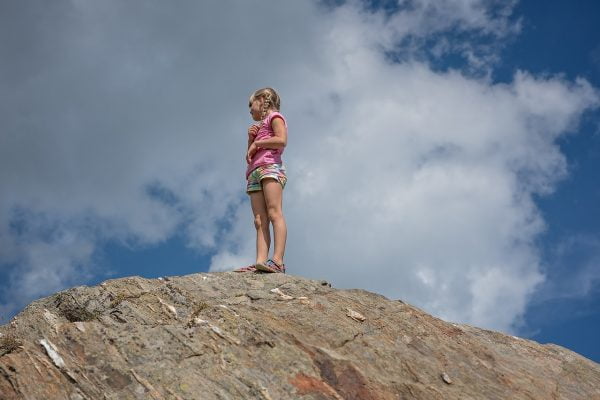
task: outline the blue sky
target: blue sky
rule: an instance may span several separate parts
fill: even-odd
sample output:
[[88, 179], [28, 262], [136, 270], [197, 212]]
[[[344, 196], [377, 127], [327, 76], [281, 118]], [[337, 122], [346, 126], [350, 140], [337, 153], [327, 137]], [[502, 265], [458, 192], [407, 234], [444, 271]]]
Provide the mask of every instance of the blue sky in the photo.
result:
[[[581, 297], [573, 293], [553, 299], [544, 298], [530, 304], [526, 316], [532, 331], [532, 339], [542, 342], [557, 343], [587, 356], [596, 361], [600, 361], [600, 347], [597, 342], [600, 332], [600, 292], [597, 279], [600, 266], [598, 255], [598, 239], [600, 235], [600, 190], [598, 170], [600, 163], [600, 114], [597, 110], [586, 115], [577, 132], [560, 140], [560, 145], [569, 162], [569, 176], [558, 185], [556, 192], [549, 196], [540, 197], [537, 202], [550, 228], [540, 239], [550, 278], [555, 281], [568, 280], [573, 268], [588, 262], [594, 263], [591, 267], [596, 273], [590, 277], [588, 292]], [[543, 8], [534, 1], [522, 2], [515, 11], [523, 15], [523, 31], [515, 43], [507, 48], [505, 53], [504, 70], [516, 66], [537, 73], [561, 73], [570, 78], [583, 77], [596, 87], [600, 87], [600, 30], [594, 18], [600, 13], [600, 6], [597, 2], [587, 1], [567, 3], [559, 1], [544, 2]], [[576, 243], [563, 252], [558, 250], [570, 237]]]
[[[290, 124], [290, 142], [286, 153], [291, 185], [286, 188], [284, 209], [290, 230], [286, 261], [291, 274], [329, 280], [337, 287], [360, 287], [407, 301], [437, 316], [565, 346], [599, 362], [600, 351], [594, 339], [600, 335], [600, 190], [597, 174], [600, 158], [600, 31], [593, 20], [600, 10], [596, 2], [522, 1], [509, 5], [491, 2], [421, 2], [267, 2], [252, 6], [234, 0], [217, 5], [182, 3], [180, 10], [157, 3], [27, 2], [0, 5], [0, 81], [2, 110], [0, 200], [0, 317], [3, 324], [32, 300], [75, 285], [93, 285], [109, 278], [138, 275], [150, 278], [230, 269], [253, 261], [252, 224], [243, 181], [247, 97], [256, 87], [276, 86]], [[248, 16], [245, 21], [221, 30], [235, 14]], [[269, 24], [253, 24], [258, 17], [267, 19]]]

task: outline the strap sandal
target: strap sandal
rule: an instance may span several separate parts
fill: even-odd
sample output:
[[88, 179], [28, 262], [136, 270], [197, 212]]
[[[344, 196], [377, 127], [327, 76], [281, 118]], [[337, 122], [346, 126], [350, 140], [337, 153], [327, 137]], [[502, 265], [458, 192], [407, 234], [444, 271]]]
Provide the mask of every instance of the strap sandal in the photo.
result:
[[256, 264], [256, 269], [259, 271], [274, 273], [285, 273], [285, 264], [279, 264], [272, 260], [273, 259], [268, 259], [267, 261], [260, 263]]
[[257, 270], [258, 269], [254, 266], [256, 265], [252, 265], [248, 266], [240, 268], [234, 270], [234, 272], [256, 272]]

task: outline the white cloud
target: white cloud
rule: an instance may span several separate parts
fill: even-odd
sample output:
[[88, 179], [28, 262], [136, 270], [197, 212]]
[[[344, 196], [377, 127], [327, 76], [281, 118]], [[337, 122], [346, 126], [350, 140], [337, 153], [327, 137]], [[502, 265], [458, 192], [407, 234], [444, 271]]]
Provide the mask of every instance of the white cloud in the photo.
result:
[[18, 271], [10, 276], [8, 282], [4, 282], [1, 288], [3, 296], [6, 300], [0, 307], [0, 318], [22, 307], [29, 302], [39, 297], [40, 292], [55, 292], [63, 289], [67, 286], [78, 285], [94, 276], [92, 257], [95, 247], [94, 243], [87, 238], [79, 237], [76, 230], [63, 227], [53, 227], [49, 229], [47, 225], [41, 228], [44, 238], [21, 235], [17, 241], [17, 259], [2, 258], [4, 262], [16, 262], [18, 266]]
[[[291, 179], [285, 193], [285, 212], [290, 232], [287, 262], [290, 272], [328, 279], [342, 287], [361, 287], [411, 301], [442, 317], [505, 330], [513, 329], [536, 286], [543, 281], [535, 239], [546, 227], [532, 200], [533, 194], [549, 193], [566, 172], [566, 162], [554, 139], [574, 128], [582, 112], [597, 103], [597, 95], [586, 81], [567, 82], [557, 77], [537, 78], [519, 71], [511, 84], [493, 84], [487, 80], [466, 77], [457, 72], [435, 73], [425, 64], [416, 62], [391, 65], [376, 51], [378, 42], [361, 31], [381, 29], [381, 25], [365, 23], [354, 35], [347, 33], [352, 25], [361, 25], [348, 9], [342, 16], [340, 35], [330, 35], [331, 42], [322, 43], [331, 71], [319, 71], [321, 80], [331, 82], [325, 88], [288, 89], [297, 98], [307, 93], [296, 109], [290, 109], [290, 144], [286, 154]], [[300, 81], [311, 82], [310, 76], [296, 75]], [[221, 267], [218, 255], [212, 266]], [[248, 259], [252, 259], [252, 249], [247, 250]], [[239, 223], [250, 225], [249, 219]]]
[[[423, 60], [420, 48], [433, 33], [448, 42], [437, 53], [471, 51], [475, 67], [489, 68], [495, 46], [458, 41], [443, 34], [459, 29], [472, 35], [487, 34], [499, 42], [519, 29], [509, 15], [513, 5], [487, 7], [483, 1], [447, 2], [420, 1], [394, 15], [366, 12], [355, 1], [329, 11], [310, 2], [244, 2], [231, 0], [212, 4], [190, 3], [177, 8], [156, 3], [72, 2], [68, 12], [46, 20], [29, 41], [35, 44], [23, 60], [11, 54], [14, 63], [43, 62], [44, 68], [15, 70], [14, 75], [0, 77], [18, 88], [16, 97], [1, 97], [7, 129], [0, 135], [0, 217], [0, 263], [18, 263], [18, 279], [12, 279], [11, 292], [25, 288], [30, 298], [88, 278], [95, 248], [107, 240], [155, 244], [183, 230], [191, 246], [214, 252], [213, 271], [253, 262], [254, 232], [243, 182], [247, 95], [259, 86], [274, 86], [280, 91], [290, 128], [289, 146], [285, 153], [290, 179], [283, 198], [289, 233], [286, 263], [293, 274], [329, 279], [338, 287], [362, 287], [412, 302], [442, 317], [507, 330], [517, 321], [535, 287], [543, 280], [534, 240], [545, 226], [530, 196], [549, 192], [565, 173], [565, 160], [554, 140], [567, 131], [575, 129], [581, 113], [597, 103], [597, 93], [584, 81], [569, 82], [557, 77], [535, 77], [520, 71], [511, 84], [498, 84], [456, 72], [436, 73]], [[383, 54], [407, 38], [402, 64], [391, 64]], [[44, 285], [39, 277], [52, 272], [57, 280]], [[13, 217], [15, 208], [26, 210], [24, 220]], [[17, 231], [21, 225], [30, 227], [25, 235]]]

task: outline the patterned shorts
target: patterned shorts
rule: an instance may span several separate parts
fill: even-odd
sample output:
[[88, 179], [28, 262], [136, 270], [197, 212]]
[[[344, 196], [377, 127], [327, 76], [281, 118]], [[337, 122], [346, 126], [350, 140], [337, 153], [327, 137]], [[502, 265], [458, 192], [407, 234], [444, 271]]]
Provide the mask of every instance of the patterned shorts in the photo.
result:
[[253, 170], [248, 177], [247, 187], [246, 192], [248, 193], [256, 191], [261, 191], [262, 189], [261, 180], [267, 178], [272, 178], [277, 180], [281, 185], [283, 190], [285, 186], [287, 181], [286, 171], [285, 167], [281, 164], [269, 164], [267, 165], [260, 166]]

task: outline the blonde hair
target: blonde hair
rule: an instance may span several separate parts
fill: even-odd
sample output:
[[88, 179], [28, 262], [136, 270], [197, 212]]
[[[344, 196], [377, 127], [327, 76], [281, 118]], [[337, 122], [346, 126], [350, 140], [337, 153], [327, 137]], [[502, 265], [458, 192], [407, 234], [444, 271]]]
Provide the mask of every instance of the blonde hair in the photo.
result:
[[278, 111], [280, 110], [280, 98], [276, 91], [273, 88], [267, 87], [255, 91], [250, 97], [249, 102], [250, 107], [254, 101], [260, 98], [264, 99], [261, 116], [261, 121], [265, 118], [267, 113], [270, 108], [272, 108]]

